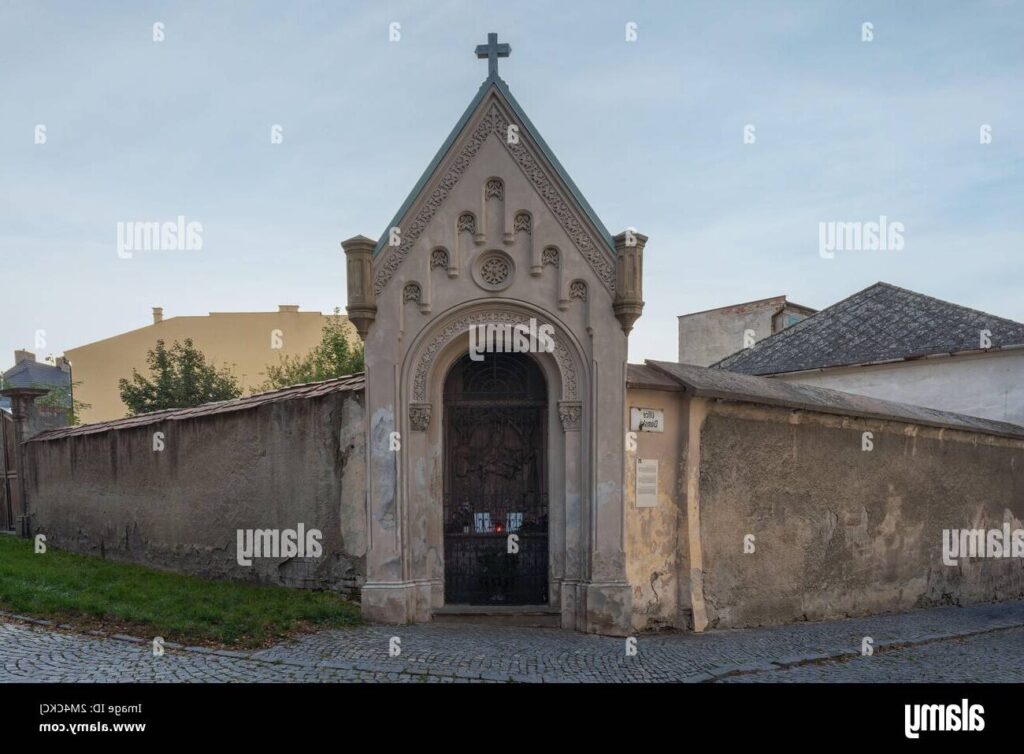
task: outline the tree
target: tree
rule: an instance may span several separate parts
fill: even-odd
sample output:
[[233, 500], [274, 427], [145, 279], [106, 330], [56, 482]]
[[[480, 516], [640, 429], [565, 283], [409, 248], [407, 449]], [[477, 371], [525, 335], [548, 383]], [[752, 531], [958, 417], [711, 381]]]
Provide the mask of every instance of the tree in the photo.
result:
[[364, 370], [364, 354], [362, 345], [353, 346], [351, 340], [352, 326], [340, 316], [340, 310], [335, 308], [333, 317], [329, 317], [322, 331], [321, 342], [303, 357], [293, 356], [282, 357], [279, 365], [268, 365], [266, 373], [267, 379], [261, 386], [261, 390], [273, 390], [293, 385], [319, 381], [350, 375]]
[[[40, 396], [35, 402], [37, 406], [52, 409], [61, 409], [67, 412], [67, 420], [69, 425], [78, 425], [81, 421], [80, 412], [91, 407], [91, 404], [83, 402], [73, 398], [73, 387], [81, 386], [81, 382], [76, 382], [69, 385], [55, 386], [35, 382], [31, 382], [27, 387], [48, 389], [49, 391], [46, 395]], [[2, 374], [0, 374], [0, 391], [8, 386]]]
[[148, 352], [147, 359], [151, 374], [150, 378], [143, 377], [133, 368], [131, 380], [123, 378], [118, 381], [121, 398], [132, 415], [173, 408], [193, 407], [210, 402], [226, 400], [239, 397], [242, 391], [237, 379], [226, 366], [220, 369], [206, 363], [205, 355], [195, 347], [191, 339], [185, 339], [183, 344], [175, 341], [171, 348], [167, 349], [163, 340], [158, 340], [155, 349]]
[[83, 402], [73, 398], [73, 387], [81, 386], [81, 382], [75, 382], [70, 385], [54, 387], [45, 395], [36, 400], [36, 406], [64, 409], [67, 413], [67, 420], [70, 425], [78, 425], [81, 421], [81, 412], [86, 409], [91, 408], [91, 404]]

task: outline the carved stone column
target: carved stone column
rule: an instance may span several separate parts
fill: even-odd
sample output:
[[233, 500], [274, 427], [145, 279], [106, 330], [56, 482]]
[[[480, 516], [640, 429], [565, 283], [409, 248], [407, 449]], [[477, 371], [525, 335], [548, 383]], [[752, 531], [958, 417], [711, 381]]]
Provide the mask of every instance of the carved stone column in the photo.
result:
[[648, 237], [631, 230], [627, 230], [614, 237], [616, 252], [616, 284], [613, 310], [625, 333], [629, 334], [635, 322], [641, 314], [644, 306], [642, 289], [643, 283], [643, 251]]
[[357, 236], [341, 242], [347, 258], [347, 280], [348, 302], [346, 309], [349, 319], [356, 328], [361, 338], [365, 341], [370, 327], [376, 317], [377, 309], [373, 275], [373, 251], [376, 245], [374, 241], [364, 236]]

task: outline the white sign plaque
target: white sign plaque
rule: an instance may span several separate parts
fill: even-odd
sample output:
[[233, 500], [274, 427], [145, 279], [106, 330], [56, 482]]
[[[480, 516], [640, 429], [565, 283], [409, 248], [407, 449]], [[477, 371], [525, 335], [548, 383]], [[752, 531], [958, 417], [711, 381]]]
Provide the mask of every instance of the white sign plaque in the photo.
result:
[[660, 409], [631, 407], [630, 412], [630, 419], [631, 431], [660, 432], [664, 432], [664, 411]]
[[657, 503], [658, 477], [658, 460], [652, 459], [636, 459], [636, 484], [635, 503], [637, 508], [656, 507]]

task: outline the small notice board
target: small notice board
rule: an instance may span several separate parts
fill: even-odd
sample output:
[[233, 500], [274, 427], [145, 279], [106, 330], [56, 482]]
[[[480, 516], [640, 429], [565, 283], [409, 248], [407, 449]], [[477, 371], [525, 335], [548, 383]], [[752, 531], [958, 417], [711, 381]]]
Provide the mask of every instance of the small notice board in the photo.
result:
[[657, 503], [658, 477], [658, 459], [636, 459], [636, 484], [635, 503], [637, 508], [656, 507]]

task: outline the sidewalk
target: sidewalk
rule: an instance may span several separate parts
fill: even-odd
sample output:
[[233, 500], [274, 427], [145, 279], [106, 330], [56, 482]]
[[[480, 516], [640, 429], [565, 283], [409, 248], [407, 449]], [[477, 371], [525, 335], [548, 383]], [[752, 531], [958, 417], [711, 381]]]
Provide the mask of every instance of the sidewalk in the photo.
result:
[[[283, 682], [301, 681], [454, 682], [629, 682], [800, 681], [899, 680], [922, 681], [941, 680], [951, 659], [977, 668], [979, 659], [1001, 652], [1000, 678], [956, 676], [963, 680], [1024, 680], [1024, 601], [964, 607], [935, 608], [905, 614], [698, 634], [675, 632], [637, 635], [634, 654], [626, 640], [548, 629], [440, 624], [404, 626], [373, 626], [321, 632], [264, 650], [253, 652], [221, 652], [198, 648], [169, 648], [162, 657], [153, 657], [148, 638], [81, 636], [0, 616], [0, 682], [58, 681]], [[865, 637], [871, 637], [872, 656], [861, 656]]]

